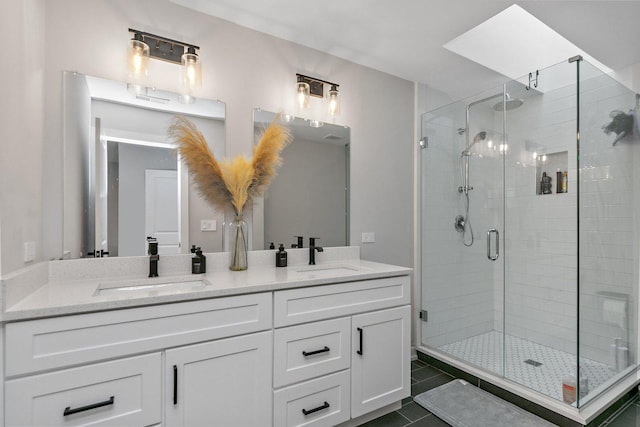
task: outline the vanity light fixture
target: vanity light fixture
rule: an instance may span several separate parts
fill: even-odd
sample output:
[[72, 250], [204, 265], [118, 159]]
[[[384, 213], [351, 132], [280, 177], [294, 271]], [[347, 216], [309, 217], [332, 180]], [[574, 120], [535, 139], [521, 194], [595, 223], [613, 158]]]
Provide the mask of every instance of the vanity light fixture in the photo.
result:
[[193, 102], [194, 91], [201, 86], [201, 72], [200, 61], [196, 51], [200, 49], [198, 46], [178, 41], [141, 31], [129, 28], [129, 32], [134, 34], [129, 46], [129, 87], [135, 92], [141, 92], [148, 86], [147, 77], [147, 64], [149, 57], [181, 65], [181, 82], [182, 102], [188, 103]]
[[299, 109], [303, 110], [309, 107], [309, 97], [311, 96], [319, 98], [324, 98], [324, 84], [329, 85], [330, 89], [327, 93], [328, 105], [329, 114], [334, 117], [338, 114], [340, 109], [338, 84], [313, 77], [306, 76], [301, 74], [296, 74], [297, 78], [296, 88], [297, 102]]

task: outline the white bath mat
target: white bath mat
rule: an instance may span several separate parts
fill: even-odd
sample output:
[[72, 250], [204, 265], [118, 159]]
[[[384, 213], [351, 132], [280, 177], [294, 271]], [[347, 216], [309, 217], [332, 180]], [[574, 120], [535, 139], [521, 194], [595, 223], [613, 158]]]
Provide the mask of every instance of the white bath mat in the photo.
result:
[[435, 388], [414, 397], [414, 401], [444, 421], [455, 427], [511, 427], [515, 426], [522, 427], [549, 427], [555, 425], [491, 394], [474, 386], [463, 380], [455, 380]]

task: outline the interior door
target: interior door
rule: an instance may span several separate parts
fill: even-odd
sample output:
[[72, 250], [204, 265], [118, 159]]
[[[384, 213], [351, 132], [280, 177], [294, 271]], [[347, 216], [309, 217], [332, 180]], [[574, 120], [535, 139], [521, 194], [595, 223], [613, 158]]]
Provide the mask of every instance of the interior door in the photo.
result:
[[156, 170], [146, 169], [145, 174], [145, 230], [147, 236], [155, 237], [158, 242], [159, 255], [180, 254], [179, 208], [177, 170]]

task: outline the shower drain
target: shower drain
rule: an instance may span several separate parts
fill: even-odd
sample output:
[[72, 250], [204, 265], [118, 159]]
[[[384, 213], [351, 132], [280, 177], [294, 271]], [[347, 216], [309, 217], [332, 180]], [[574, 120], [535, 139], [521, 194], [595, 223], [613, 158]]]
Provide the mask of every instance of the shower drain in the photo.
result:
[[535, 367], [538, 367], [542, 365], [542, 363], [531, 359], [528, 359], [523, 362], [530, 365], [531, 365]]

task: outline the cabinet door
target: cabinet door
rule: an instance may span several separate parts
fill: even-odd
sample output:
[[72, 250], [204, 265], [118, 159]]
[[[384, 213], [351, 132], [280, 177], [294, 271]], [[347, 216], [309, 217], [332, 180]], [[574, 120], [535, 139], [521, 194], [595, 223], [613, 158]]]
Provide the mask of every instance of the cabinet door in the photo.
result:
[[167, 350], [165, 364], [166, 426], [187, 426], [192, 427], [207, 426], [260, 426], [270, 426], [272, 422], [272, 332], [268, 331]]
[[11, 380], [5, 383], [6, 426], [142, 426], [161, 422], [161, 353], [152, 354], [63, 370]]
[[352, 387], [351, 414], [352, 418], [359, 416], [400, 400], [410, 395], [410, 306], [405, 306], [396, 308], [352, 316]]

